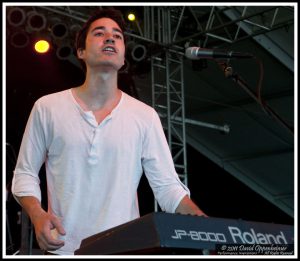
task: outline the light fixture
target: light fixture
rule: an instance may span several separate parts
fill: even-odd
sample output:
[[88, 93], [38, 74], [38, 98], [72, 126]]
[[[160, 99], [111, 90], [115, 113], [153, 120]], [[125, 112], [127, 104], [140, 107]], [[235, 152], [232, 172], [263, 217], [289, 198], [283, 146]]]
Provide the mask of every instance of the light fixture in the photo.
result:
[[71, 40], [75, 41], [76, 36], [79, 31], [81, 30], [82, 26], [81, 26], [78, 24], [72, 24], [69, 29], [69, 32]]
[[47, 53], [48, 52], [50, 48], [50, 43], [46, 40], [42, 39], [37, 41], [36, 41], [34, 45], [34, 47], [35, 51], [41, 54]]
[[37, 32], [45, 29], [46, 27], [47, 22], [46, 21], [46, 17], [42, 14], [35, 11], [30, 11], [29, 13], [28, 11], [27, 28], [28, 32]]
[[29, 43], [29, 37], [26, 32], [20, 31], [16, 31], [18, 32], [15, 32], [11, 35], [10, 40], [11, 45], [12, 45], [17, 48], [21, 48], [26, 47]]
[[129, 13], [127, 17], [129, 21], [135, 21], [136, 18], [134, 13]]
[[20, 26], [24, 24], [26, 20], [26, 14], [24, 10], [18, 7], [14, 7], [16, 8], [13, 8], [8, 11], [7, 18], [8, 24], [9, 24], [16, 27]]
[[128, 52], [130, 53], [133, 60], [138, 62], [143, 60], [146, 56], [147, 51], [145, 46], [141, 44], [138, 44], [133, 41], [129, 42], [128, 41], [127, 48]]
[[55, 40], [61, 40], [65, 38], [68, 34], [68, 28], [66, 24], [60, 21], [55, 23], [51, 26], [51, 34]]
[[63, 44], [65, 45], [58, 46], [57, 51], [56, 49], [56, 54], [59, 59], [63, 60], [67, 60], [72, 56], [73, 52], [73, 48], [68, 44]]

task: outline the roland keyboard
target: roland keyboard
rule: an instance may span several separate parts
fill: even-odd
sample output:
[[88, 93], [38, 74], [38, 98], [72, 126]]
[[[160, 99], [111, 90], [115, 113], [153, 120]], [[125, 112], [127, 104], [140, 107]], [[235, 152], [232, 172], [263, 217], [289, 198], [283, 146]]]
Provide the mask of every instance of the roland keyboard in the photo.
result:
[[75, 251], [75, 255], [96, 255], [119, 254], [155, 254], [175, 252], [179, 253], [189, 253], [194, 254], [199, 253], [203, 250], [215, 250], [217, 245], [232, 244], [267, 244], [294, 245], [294, 227], [289, 225], [247, 221], [231, 219], [174, 214], [159, 212], [155, 212], [121, 225], [89, 237], [83, 240], [79, 249]]

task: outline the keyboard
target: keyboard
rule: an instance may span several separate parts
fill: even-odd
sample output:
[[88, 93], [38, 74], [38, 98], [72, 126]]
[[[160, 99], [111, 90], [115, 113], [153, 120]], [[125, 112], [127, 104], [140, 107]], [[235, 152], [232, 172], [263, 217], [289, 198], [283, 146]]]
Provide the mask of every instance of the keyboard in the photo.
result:
[[139, 254], [157, 254], [180, 253], [184, 254], [188, 253], [193, 254], [202, 253], [202, 250], [215, 250], [218, 245], [231, 244], [263, 244], [294, 245], [294, 227], [290, 225], [268, 223], [247, 221], [236, 219], [230, 219], [210, 217], [202, 217], [189, 215], [173, 214], [161, 212], [154, 212], [141, 217], [121, 225], [91, 236], [83, 240], [79, 249], [75, 250], [75, 255]]

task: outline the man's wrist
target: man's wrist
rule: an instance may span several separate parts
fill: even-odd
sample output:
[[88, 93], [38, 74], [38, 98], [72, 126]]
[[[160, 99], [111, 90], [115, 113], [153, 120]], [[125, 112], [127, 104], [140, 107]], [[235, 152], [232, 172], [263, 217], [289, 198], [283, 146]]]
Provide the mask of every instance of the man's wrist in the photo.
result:
[[186, 195], [181, 201], [178, 206], [175, 212], [178, 213], [183, 214], [187, 214], [201, 216], [206, 216], [206, 214], [201, 210], [199, 208], [190, 198]]

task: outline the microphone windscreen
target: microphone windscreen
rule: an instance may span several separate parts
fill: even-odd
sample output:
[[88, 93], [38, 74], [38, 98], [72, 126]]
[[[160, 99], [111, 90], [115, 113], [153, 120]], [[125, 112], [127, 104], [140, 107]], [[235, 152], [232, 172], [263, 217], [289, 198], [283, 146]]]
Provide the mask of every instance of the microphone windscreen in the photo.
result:
[[186, 47], [185, 55], [187, 58], [192, 59], [199, 59], [197, 56], [197, 54], [199, 47], [188, 47], [187, 49]]

